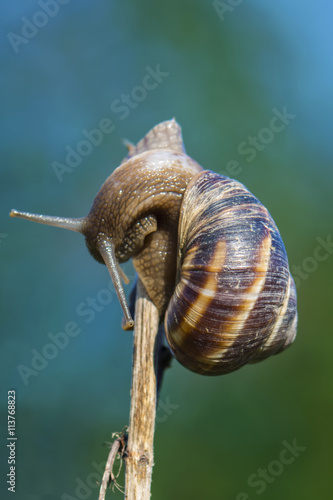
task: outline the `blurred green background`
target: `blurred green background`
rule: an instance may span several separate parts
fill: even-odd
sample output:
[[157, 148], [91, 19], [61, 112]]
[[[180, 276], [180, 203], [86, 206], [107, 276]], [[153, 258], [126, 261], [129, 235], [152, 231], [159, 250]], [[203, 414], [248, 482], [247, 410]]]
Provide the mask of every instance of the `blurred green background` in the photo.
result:
[[[108, 450], [104, 443], [128, 423], [132, 335], [121, 330], [121, 309], [115, 297], [101, 293], [109, 284], [107, 269], [90, 258], [81, 235], [8, 218], [10, 208], [72, 217], [85, 216], [100, 185], [126, 154], [123, 138], [136, 142], [158, 122], [175, 117], [182, 127], [187, 152], [208, 169], [228, 173], [247, 186], [269, 209], [281, 232], [297, 284], [299, 311], [298, 339], [289, 350], [258, 365], [247, 366], [230, 375], [210, 379], [188, 372], [175, 361], [164, 380], [156, 430], [152, 498], [231, 500], [332, 498], [332, 280], [332, 111], [332, 4], [327, 1], [266, 2], [262, 0], [213, 2], [198, 1], [170, 2], [95, 0], [39, 2], [22, 0], [2, 5], [1, 81], [2, 85], [2, 137], [0, 254], [1, 258], [1, 350], [2, 470], [1, 489], [8, 494], [4, 478], [8, 471], [6, 441], [6, 406], [8, 389], [17, 390], [17, 499], [98, 499], [96, 465], [106, 460]], [[22, 377], [17, 369], [21, 365], [31, 368], [33, 352], [42, 352], [53, 334], [61, 333], [69, 321], [76, 322], [81, 331], [40, 370]], [[68, 148], [79, 149], [85, 133], [93, 129], [105, 118], [111, 119], [115, 128], [77, 162], [77, 166], [57, 177], [53, 162], [64, 163]], [[267, 130], [275, 111], [285, 109], [290, 116], [282, 131], [272, 133]], [[163, 73], [154, 89], [139, 91], [149, 67]], [[99, 309], [89, 323], [76, 310], [97, 296]], [[300, 448], [291, 464], [281, 464], [280, 453], [295, 442]], [[250, 136], [260, 139], [252, 153], [246, 152]], [[121, 112], [119, 102], [128, 94], [133, 97]], [[124, 498], [120, 492], [109, 492], [108, 498]], [[268, 479], [258, 479], [261, 469], [267, 469]], [[124, 269], [133, 277], [130, 263]]]

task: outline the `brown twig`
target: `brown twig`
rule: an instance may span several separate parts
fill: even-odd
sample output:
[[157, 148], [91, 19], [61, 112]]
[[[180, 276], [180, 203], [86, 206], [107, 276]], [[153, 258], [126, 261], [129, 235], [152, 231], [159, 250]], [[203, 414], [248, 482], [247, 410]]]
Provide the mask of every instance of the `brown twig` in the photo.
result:
[[125, 500], [149, 500], [153, 463], [153, 442], [157, 401], [165, 369], [169, 366], [171, 357], [169, 350], [162, 345], [164, 333], [163, 327], [159, 327], [159, 312], [147, 295], [142, 283], [138, 279], [135, 301], [135, 319], [133, 353], [130, 421], [126, 445], [124, 434], [116, 439], [111, 448], [102, 481], [99, 500], [104, 500], [107, 487], [110, 482], [115, 483], [115, 477], [112, 470], [115, 459], [119, 452], [125, 460], [126, 465], [125, 484]]
[[142, 284], [139, 279], [137, 289], [135, 312], [135, 321], [133, 355], [131, 400], [130, 419], [126, 457], [125, 500], [149, 500], [153, 463], [153, 444], [157, 396], [157, 374], [158, 356], [161, 346], [161, 335], [158, 335], [159, 328], [159, 315], [156, 306], [150, 301]]
[[110, 484], [112, 484], [119, 488], [116, 482], [117, 477], [113, 473], [113, 466], [118, 453], [122, 454], [125, 447], [125, 432], [120, 435], [115, 434], [112, 436], [117, 436], [111, 447], [108, 458], [106, 464], [105, 469], [100, 487], [99, 500], [105, 500], [105, 496], [107, 488]]

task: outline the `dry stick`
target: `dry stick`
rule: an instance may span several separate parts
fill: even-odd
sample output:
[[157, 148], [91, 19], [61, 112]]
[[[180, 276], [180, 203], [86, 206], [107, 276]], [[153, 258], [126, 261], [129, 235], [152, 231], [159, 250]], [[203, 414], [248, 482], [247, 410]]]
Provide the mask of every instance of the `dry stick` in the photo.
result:
[[168, 349], [162, 346], [163, 328], [159, 328], [159, 315], [157, 309], [148, 297], [142, 284], [139, 279], [137, 286], [135, 308], [135, 320], [133, 358], [130, 421], [127, 445], [123, 434], [116, 439], [112, 445], [106, 465], [100, 490], [99, 500], [104, 500], [108, 483], [114, 483], [113, 464], [119, 452], [126, 460], [125, 499], [130, 500], [149, 500], [153, 461], [153, 442], [157, 399], [162, 382], [164, 371], [169, 365], [172, 357]]
[[157, 397], [157, 382], [155, 373], [157, 372], [157, 356], [160, 351], [160, 342], [158, 334], [159, 318], [158, 310], [148, 297], [142, 283], [138, 279], [135, 309], [135, 320], [132, 377], [130, 420], [128, 436], [126, 459], [125, 494], [126, 500], [149, 500], [153, 463], [153, 444]]
[[114, 462], [119, 452], [124, 446], [123, 439], [124, 438], [118, 437], [113, 443], [111, 447], [110, 451], [105, 468], [100, 489], [99, 500], [104, 500], [107, 488], [110, 482], [114, 482], [115, 478], [113, 472], [113, 468]]

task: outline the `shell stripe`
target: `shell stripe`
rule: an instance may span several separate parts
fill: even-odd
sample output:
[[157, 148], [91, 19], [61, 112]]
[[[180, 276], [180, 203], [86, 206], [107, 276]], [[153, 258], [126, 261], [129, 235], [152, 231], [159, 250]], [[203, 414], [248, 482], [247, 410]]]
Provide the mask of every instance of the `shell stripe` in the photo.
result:
[[[237, 340], [243, 328], [264, 287], [270, 260], [271, 238], [270, 234], [264, 238], [260, 247], [259, 256], [259, 261], [255, 269], [256, 278], [250, 287], [246, 290], [246, 298], [238, 308], [237, 314], [232, 318], [232, 322], [220, 325], [223, 332], [223, 342], [221, 338], [217, 349], [206, 350], [205, 357], [214, 360], [211, 365], [212, 370], [214, 370], [215, 364], [226, 355], [230, 355], [229, 350]], [[206, 267], [207, 277], [198, 295], [190, 305], [192, 312], [190, 316], [186, 311], [178, 325], [177, 331], [173, 331], [173, 339], [178, 346], [182, 351], [182, 344], [185, 346], [192, 331], [196, 330], [200, 331], [199, 324], [202, 323], [202, 318], [209, 316], [209, 308], [215, 296], [217, 290], [218, 282], [216, 278], [216, 274], [222, 271], [227, 255], [227, 245], [225, 241], [218, 241], [212, 259]], [[196, 255], [195, 249], [191, 250], [191, 259], [188, 254], [185, 262], [183, 263], [182, 272], [183, 278], [185, 278], [187, 271], [193, 270], [193, 265]], [[187, 279], [182, 279], [178, 285], [177, 293], [178, 297], [183, 297], [189, 295], [186, 293]]]
[[284, 301], [282, 307], [281, 311], [279, 316], [269, 337], [265, 340], [264, 350], [266, 350], [270, 348], [276, 339], [279, 334], [279, 331], [283, 321], [288, 308], [290, 295], [290, 280], [289, 280]]
[[[283, 350], [294, 341], [296, 334], [297, 317], [296, 302], [296, 291], [294, 281], [290, 275], [285, 299], [276, 323], [272, 332], [263, 346], [263, 353], [276, 354]], [[262, 359], [260, 355], [257, 358]]]
[[[236, 341], [238, 343], [239, 339], [238, 335], [241, 335], [245, 324], [253, 309], [260, 295], [264, 288], [270, 261], [271, 241], [271, 236], [270, 234], [263, 239], [259, 253], [259, 261], [255, 269], [255, 273], [256, 277], [252, 285], [246, 291], [246, 298], [238, 308], [238, 313], [233, 318], [232, 322], [228, 325], [223, 325], [223, 345], [222, 350], [220, 344], [220, 353], [218, 357], [219, 360], [227, 354], [230, 354], [229, 350]], [[214, 352], [208, 357], [216, 359], [217, 357], [217, 352]]]
[[[204, 317], [208, 309], [211, 302], [215, 296], [217, 290], [218, 282], [216, 275], [216, 273], [221, 272], [226, 258], [226, 241], [219, 241], [216, 245], [211, 262], [206, 268], [207, 272], [207, 277], [199, 294], [192, 304], [192, 309], [198, 314], [199, 318]], [[193, 322], [195, 323], [191, 326], [196, 329], [197, 322]], [[182, 324], [179, 326], [182, 327]]]
[[[206, 269], [208, 271], [207, 278], [203, 283], [193, 302], [187, 303], [187, 310], [183, 312], [181, 319], [175, 317], [177, 328], [173, 333], [173, 338], [179, 346], [187, 341], [186, 335], [190, 335], [191, 333], [206, 315], [210, 305], [215, 297], [218, 285], [217, 274], [221, 272], [226, 258], [226, 241], [219, 241], [216, 245], [212, 258]], [[187, 254], [182, 266], [182, 274], [181, 279], [176, 288], [175, 294], [179, 300], [183, 299], [189, 295], [186, 290], [189, 286], [191, 276], [197, 255], [198, 247], [193, 247]], [[195, 314], [188, 315], [189, 310], [195, 312]], [[195, 316], [198, 320], [188, 321]], [[187, 334], [184, 336], [184, 331]]]

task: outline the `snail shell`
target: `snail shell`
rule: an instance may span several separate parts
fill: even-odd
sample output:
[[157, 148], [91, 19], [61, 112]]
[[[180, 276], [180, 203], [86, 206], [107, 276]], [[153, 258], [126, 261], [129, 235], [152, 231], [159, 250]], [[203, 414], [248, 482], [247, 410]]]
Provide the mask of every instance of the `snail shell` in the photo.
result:
[[204, 171], [193, 178], [188, 185], [183, 198], [179, 228], [178, 247], [177, 284], [165, 315], [165, 329], [168, 342], [173, 353], [180, 363], [195, 372], [210, 375], [227, 373], [237, 369], [249, 362], [255, 362], [282, 351], [295, 339], [297, 321], [295, 284], [290, 274], [285, 248], [277, 228], [266, 208], [239, 182], [209, 171]]
[[295, 339], [297, 321], [295, 284], [290, 274], [286, 252], [278, 230], [267, 210], [243, 185], [238, 182], [210, 171], [204, 171], [201, 166], [185, 153], [180, 127], [173, 119], [157, 125], [136, 145], [128, 144], [129, 154], [107, 179], [99, 191], [87, 216], [76, 219], [48, 216], [12, 211], [10, 215], [83, 233], [89, 250], [96, 260], [107, 265], [125, 315], [124, 329], [133, 328], [133, 322], [121, 281], [128, 281], [119, 264], [132, 258], [134, 266], [150, 298], [155, 304], [165, 325], [166, 337], [174, 356], [186, 367], [198, 373], [211, 375], [227, 373], [281, 351]]

